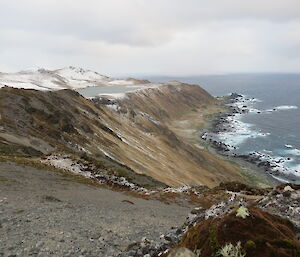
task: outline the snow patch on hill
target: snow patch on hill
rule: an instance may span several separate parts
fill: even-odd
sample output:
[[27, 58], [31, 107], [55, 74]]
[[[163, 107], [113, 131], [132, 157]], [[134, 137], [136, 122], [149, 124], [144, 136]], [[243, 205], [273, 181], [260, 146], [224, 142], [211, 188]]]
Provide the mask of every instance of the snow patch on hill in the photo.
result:
[[13, 73], [0, 73], [0, 87], [8, 86], [18, 88], [42, 90], [50, 90], [71, 89], [75, 89], [91, 87], [98, 86], [105, 86], [122, 85], [126, 86], [135, 84], [130, 80], [123, 80], [110, 78], [93, 71], [74, 67], [70, 66], [65, 68], [53, 70], [48, 70], [41, 68], [35, 69], [31, 69], [19, 72]]

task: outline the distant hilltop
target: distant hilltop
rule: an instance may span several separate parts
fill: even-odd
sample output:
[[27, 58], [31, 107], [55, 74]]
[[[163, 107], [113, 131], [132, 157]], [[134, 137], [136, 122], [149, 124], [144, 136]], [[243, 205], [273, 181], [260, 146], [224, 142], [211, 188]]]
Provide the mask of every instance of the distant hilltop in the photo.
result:
[[125, 85], [146, 84], [151, 82], [145, 80], [139, 80], [131, 78], [125, 79], [116, 79], [105, 76], [93, 71], [75, 67], [71, 66], [63, 68], [52, 70], [48, 70], [43, 68], [31, 69], [18, 72], [14, 73], [0, 73], [0, 87], [7, 86], [18, 88], [30, 89], [45, 90], [75, 89], [97, 86]]

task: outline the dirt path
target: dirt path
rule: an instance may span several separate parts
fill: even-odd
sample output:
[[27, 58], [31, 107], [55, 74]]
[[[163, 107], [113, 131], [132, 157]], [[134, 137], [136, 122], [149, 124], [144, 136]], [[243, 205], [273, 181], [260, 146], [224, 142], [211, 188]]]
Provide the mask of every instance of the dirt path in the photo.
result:
[[29, 256], [113, 256], [130, 244], [144, 237], [155, 239], [172, 227], [182, 225], [190, 208], [174, 205], [167, 205], [158, 201], [144, 200], [106, 189], [89, 185], [77, 183], [69, 180], [60, 174], [24, 166], [13, 163], [0, 163], [0, 257]]

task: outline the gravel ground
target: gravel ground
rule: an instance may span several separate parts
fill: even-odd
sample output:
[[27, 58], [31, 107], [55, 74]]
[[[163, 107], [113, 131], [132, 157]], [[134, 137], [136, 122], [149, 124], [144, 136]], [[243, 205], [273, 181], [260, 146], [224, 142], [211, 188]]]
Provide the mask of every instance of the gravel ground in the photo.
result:
[[0, 257], [27, 256], [98, 256], [114, 256], [130, 244], [144, 237], [154, 240], [174, 226], [180, 226], [184, 221], [191, 208], [164, 204], [158, 201], [145, 200], [103, 188], [74, 182], [58, 173], [41, 170], [12, 163], [0, 163]]

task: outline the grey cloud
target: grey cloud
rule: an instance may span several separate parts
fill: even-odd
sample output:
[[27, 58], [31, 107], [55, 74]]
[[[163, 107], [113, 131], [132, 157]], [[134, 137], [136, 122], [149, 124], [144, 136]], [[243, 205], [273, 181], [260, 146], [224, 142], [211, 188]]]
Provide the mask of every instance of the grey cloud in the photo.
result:
[[2, 18], [1, 26], [6, 28], [10, 26], [25, 29], [38, 30], [42, 32], [66, 34], [82, 39], [101, 40], [111, 43], [117, 43], [133, 45], [153, 45], [162, 44], [167, 41], [172, 39], [174, 34], [178, 31], [197, 27], [205, 22], [230, 20], [239, 19], [259, 19], [275, 21], [288, 21], [292, 19], [299, 19], [300, 5], [297, 1], [293, 0], [263, 0], [265, 1], [251, 0], [238, 1], [234, 0], [214, 0], [208, 1], [184, 0], [153, 0], [149, 1], [143, 0], [123, 0], [97, 1], [93, 0], [79, 1], [62, 0], [60, 1], [46, 0], [42, 1], [36, 0], [28, 0], [20, 1], [12, 0], [2, 3], [0, 14]]
[[11, 0], [0, 2], [0, 58], [7, 64], [0, 66], [9, 69], [36, 65], [41, 66], [60, 67], [66, 65], [83, 66], [103, 72], [117, 74], [139, 73], [177, 75], [212, 73], [270, 71], [288, 71], [300, 69], [300, 62], [297, 58], [300, 47], [300, 0], [241, 0], [212, 0], [208, 1], [190, 0], [62, 0]]

